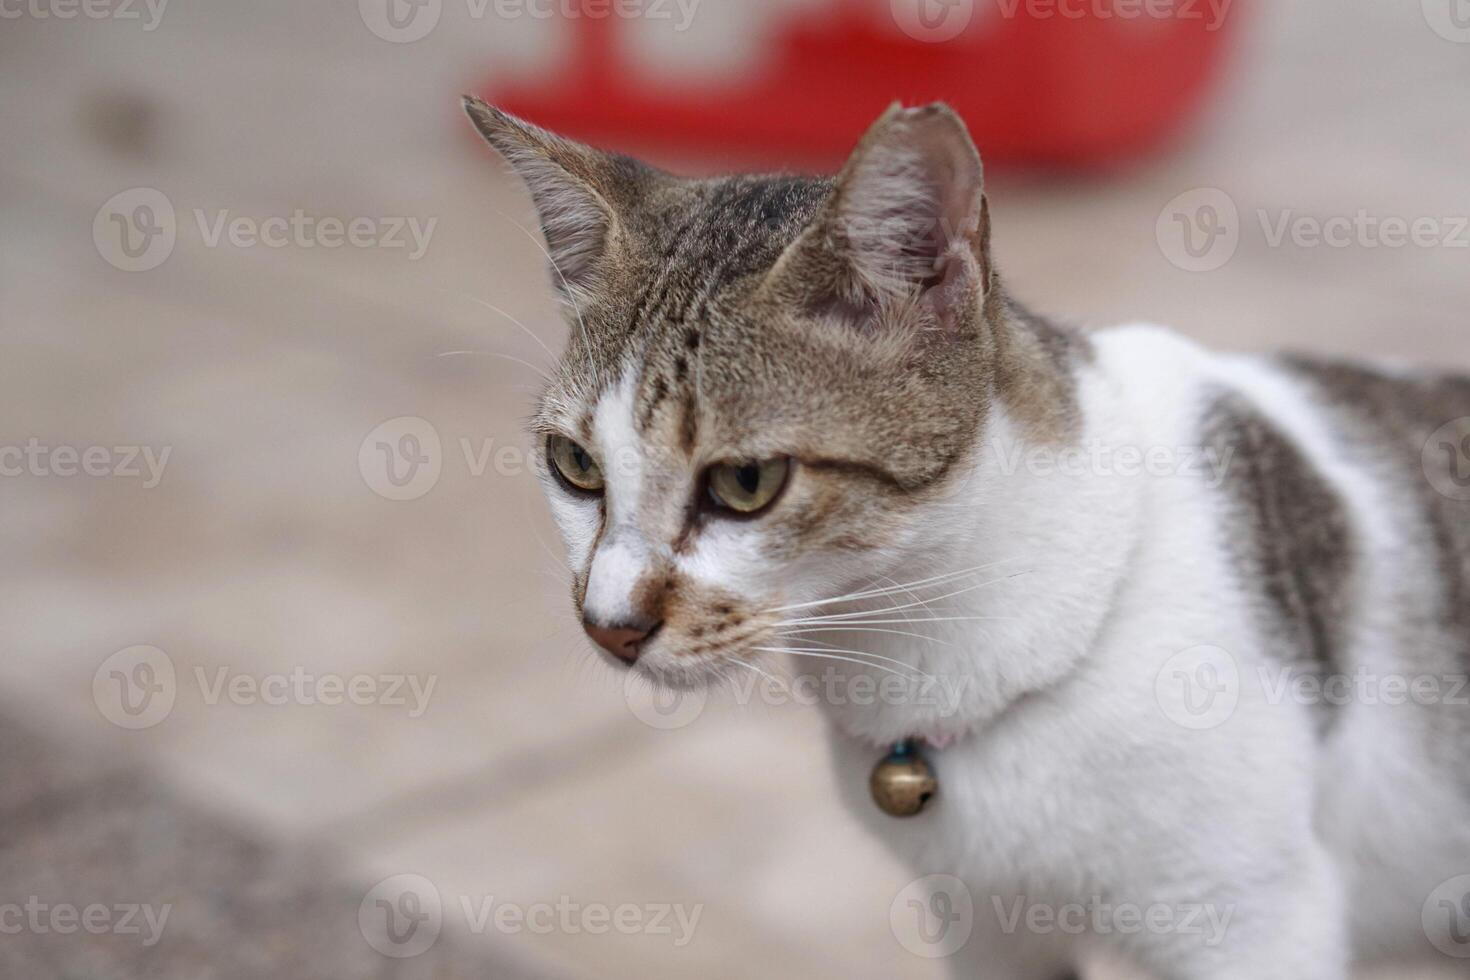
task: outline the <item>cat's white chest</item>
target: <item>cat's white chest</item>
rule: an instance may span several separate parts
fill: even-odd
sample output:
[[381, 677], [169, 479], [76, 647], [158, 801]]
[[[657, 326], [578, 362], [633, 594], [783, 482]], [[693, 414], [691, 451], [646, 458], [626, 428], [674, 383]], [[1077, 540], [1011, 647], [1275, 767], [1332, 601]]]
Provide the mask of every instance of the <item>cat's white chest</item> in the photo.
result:
[[963, 739], [940, 751], [928, 746], [923, 751], [940, 789], [926, 811], [914, 817], [891, 817], [879, 810], [868, 792], [868, 776], [884, 753], [852, 739], [834, 735], [832, 751], [836, 777], [846, 804], [864, 825], [888, 844], [917, 874], [938, 871], [961, 874], [966, 880], [1009, 891], [1026, 880], [1044, 877], [1045, 855], [1066, 827], [1067, 800], [1056, 796], [1054, 787], [1000, 761], [1007, 746]]

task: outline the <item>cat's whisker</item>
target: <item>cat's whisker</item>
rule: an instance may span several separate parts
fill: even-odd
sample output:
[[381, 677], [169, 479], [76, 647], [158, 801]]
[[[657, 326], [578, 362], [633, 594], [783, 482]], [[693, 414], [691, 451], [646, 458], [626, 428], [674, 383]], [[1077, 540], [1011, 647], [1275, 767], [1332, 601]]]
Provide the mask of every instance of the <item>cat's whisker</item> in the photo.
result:
[[[917, 600], [925, 612], [933, 614], [937, 612], [928, 602], [912, 588], [906, 587], [902, 588], [903, 593]], [[902, 613], [904, 619], [912, 619], [911, 615], [907, 613]], [[890, 577], [889, 581], [893, 581]]]
[[575, 313], [584, 342], [590, 344], [590, 339], [582, 312], [576, 301], [570, 284], [556, 261], [542, 243], [539, 237], [526, 228], [509, 215], [498, 209], [493, 209], [524, 234], [532, 242], [548, 261], [562, 283], [563, 292]]
[[751, 670], [775, 684], [781, 689], [783, 693], [790, 694], [791, 692], [789, 687], [785, 681], [747, 661], [737, 659], [733, 659], [728, 662], [733, 663]]
[[865, 610], [804, 618], [801, 622], [820, 622], [844, 620], [861, 621], [863, 617], [892, 614], [923, 604], [938, 602], [984, 588], [1023, 574], [1028, 572], [1019, 572], [978, 583], [920, 602], [912, 602], [870, 610]]
[[884, 578], [895, 586], [901, 591], [889, 594], [896, 596], [900, 594], [905, 595], [919, 602], [924, 607], [926, 611], [932, 611], [921, 595], [912, 588], [903, 585], [897, 582], [890, 577], [886, 576]]
[[538, 570], [539, 574], [552, 578], [561, 584], [566, 585], [570, 584], [571, 580], [554, 569], [540, 568]]
[[552, 559], [555, 568], [560, 572], [565, 572], [565, 585], [569, 587], [575, 582], [576, 573], [567, 562], [564, 557], [557, 554], [545, 541], [537, 527], [535, 519], [531, 515], [528, 501], [522, 501], [527, 504], [525, 512], [526, 516], [526, 525], [530, 530], [534, 539], [545, 554]]
[[[866, 598], [876, 597], [901, 591], [900, 587], [896, 585], [879, 588], [864, 587], [864, 589], [827, 598], [807, 601], [769, 608], [761, 611], [765, 613], [776, 613], [862, 600]], [[969, 572], [956, 572], [937, 577], [935, 579], [956, 578]], [[912, 584], [915, 588], [928, 583], [929, 579]]]
[[957, 571], [917, 581], [900, 583], [888, 576], [882, 576], [893, 585], [883, 589], [873, 590], [874, 595], [892, 595], [901, 592], [909, 594], [918, 601], [933, 601], [925, 599], [914, 590], [926, 588], [938, 588], [955, 582], [968, 576], [992, 569], [1011, 561], [1018, 561], [1018, 557], [986, 563]]
[[512, 355], [489, 351], [475, 350], [455, 350], [440, 353], [434, 356], [442, 358], [446, 357], [471, 355], [496, 357], [517, 363], [533, 371], [545, 381], [548, 386], [554, 384], [553, 379], [540, 368], [528, 361]]
[[[799, 635], [826, 632], [859, 632], [880, 633], [905, 636], [924, 640], [945, 645], [951, 645], [940, 638], [903, 630], [872, 628], [860, 625], [846, 626], [825, 626], [819, 625], [802, 627], [784, 631], [782, 635]], [[823, 642], [807, 636], [804, 642]], [[905, 619], [906, 623], [914, 621]]]
[[[871, 658], [875, 661], [879, 661], [894, 664], [924, 676], [928, 676], [922, 671], [905, 661], [862, 650], [848, 649], [827, 645], [828, 649], [835, 653], [847, 654], [867, 658]], [[788, 648], [787, 649], [794, 652], [805, 648]]]
[[[887, 620], [877, 620], [863, 619], [851, 621], [851, 626], [872, 625], [909, 625], [933, 622], [980, 621], [1012, 621], [1018, 617], [994, 616], [948, 616], [946, 617], [930, 617], [914, 619], [906, 618]], [[841, 621], [829, 621], [825, 620], [809, 621], [799, 620], [774, 624], [778, 627], [824, 625], [835, 631], [850, 628]]]
[[[814, 643], [835, 648], [836, 644], [813, 637], [804, 637], [800, 642], [807, 643]], [[798, 631], [779, 630], [779, 635], [783, 638], [793, 635]]]
[[[933, 603], [985, 587], [1013, 576], [1007, 576], [969, 586], [937, 597], [868, 610], [849, 611], [819, 616], [810, 616], [781, 621], [777, 625], [781, 627], [812, 627], [816, 626], [851, 627], [865, 624], [886, 625], [906, 625], [926, 622], [949, 621], [967, 617], [947, 617], [934, 615], [918, 618], [905, 611], [922, 605], [925, 613], [937, 613], [943, 611], [934, 608]], [[889, 619], [875, 618], [896, 615], [900, 619]], [[972, 617], [977, 619], [1006, 618], [1002, 617]]]
[[[765, 652], [784, 653], [800, 657], [810, 657], [851, 663], [864, 666], [876, 670], [892, 674], [909, 681], [915, 678], [877, 663], [857, 658], [840, 656], [822, 651], [786, 648], [758, 648], [753, 649]], [[930, 676], [921, 672], [916, 672], [919, 679], [934, 680]]]
[[736, 692], [734, 687], [733, 680], [723, 664], [717, 664], [712, 666], [713, 677], [719, 682], [722, 690], [728, 690], [733, 696]]
[[877, 597], [911, 589], [944, 584], [963, 577], [993, 568], [1007, 561], [1020, 560], [1015, 558], [1000, 560], [907, 583], [902, 583], [889, 587], [862, 590], [825, 599], [815, 600], [771, 608], [762, 612], [768, 613], [777, 613], [818, 606], [823, 606]]
[[439, 287], [442, 291], [463, 297], [500, 315], [520, 329], [542, 348], [553, 361], [557, 361], [557, 356], [535, 332], [502, 308], [462, 290], [453, 290]]

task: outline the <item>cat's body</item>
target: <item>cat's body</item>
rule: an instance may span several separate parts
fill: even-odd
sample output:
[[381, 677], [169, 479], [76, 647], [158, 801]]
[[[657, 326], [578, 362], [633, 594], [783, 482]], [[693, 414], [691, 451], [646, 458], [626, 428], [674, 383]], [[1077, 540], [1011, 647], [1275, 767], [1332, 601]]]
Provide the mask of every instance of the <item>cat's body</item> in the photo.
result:
[[[531, 185], [574, 327], [570, 349], [533, 425], [549, 444], [542, 477], [567, 542], [576, 605], [596, 643], [650, 677], [679, 687], [700, 684], [732, 664], [786, 649], [834, 674], [846, 691], [899, 674], [940, 678], [958, 697], [828, 698], [838, 779], [857, 813], [918, 872], [958, 875], [974, 899], [974, 936], [954, 955], [960, 974], [1007, 980], [1057, 980], [1104, 955], [1164, 980], [1344, 980], [1350, 960], [1432, 953], [1420, 915], [1442, 881], [1470, 871], [1470, 692], [1455, 684], [1470, 668], [1470, 504], [1442, 491], [1458, 461], [1420, 453], [1437, 427], [1470, 415], [1470, 380], [1397, 378], [1317, 363], [1217, 356], [1159, 329], [1134, 327], [1081, 336], [1032, 317], [1005, 298], [992, 265], [978, 159], [954, 116], [939, 108], [890, 112], [873, 128], [837, 181], [780, 177], [685, 182], [559, 139], [477, 103], [470, 116]], [[930, 808], [906, 821], [882, 815], [867, 796], [867, 774], [889, 744], [922, 739], [941, 790]], [[1439, 683], [1430, 703], [1392, 703], [1391, 678]]]
[[[1074, 480], [1046, 474], [1048, 452], [1026, 474], [1028, 446], [998, 441], [986, 458], [995, 472], [1020, 453], [1015, 475], [976, 483], [1008, 487], [998, 500], [975, 492], [972, 522], [948, 567], [990, 563], [1015, 574], [942, 604], [948, 613], [998, 618], [943, 631], [953, 649], [860, 632], [833, 639], [911, 662], [929, 672], [974, 671], [978, 659], [1003, 679], [1025, 672], [1008, 660], [1076, 660], [1062, 679], [1026, 690], [983, 694], [955, 717], [916, 717], [904, 708], [831, 706], [838, 777], [855, 812], [919, 872], [949, 872], [967, 881], [975, 904], [974, 976], [1045, 980], [1113, 945], [1126, 949], [1122, 957], [1160, 977], [1342, 978], [1350, 956], [1409, 960], [1428, 952], [1420, 912], [1438, 885], [1470, 867], [1470, 710], [1459, 682], [1470, 668], [1470, 523], [1424, 481], [1419, 451], [1442, 420], [1470, 415], [1470, 378], [1417, 382], [1322, 364], [1213, 354], [1161, 330], [1136, 326], [1093, 334], [1094, 357], [1077, 363], [1082, 428], [1076, 446], [1107, 447], [1116, 461], [1127, 447], [1176, 447], [1168, 475], [1125, 480], [1088, 473]], [[954, 740], [928, 756], [950, 805], [897, 822], [873, 808], [864, 783], [880, 745], [915, 731]], [[1330, 682], [1281, 698], [1289, 663], [1308, 677], [1361, 677], [1385, 701], [1386, 678], [1431, 679], [1442, 703], [1375, 704], [1353, 689], [1345, 699]], [[1236, 670], [1220, 702], [1205, 710], [1206, 684], [1190, 693], [1201, 701], [1161, 711], [1159, 675], [1205, 663]], [[1017, 897], [1025, 911], [1085, 905], [1113, 934], [1077, 936], [1054, 925], [1038, 936], [1014, 927]], [[1242, 550], [1289, 548], [1293, 559], [1333, 562], [1334, 593], [1316, 589], [1321, 567], [1293, 565], [1274, 583], [1263, 560], [1243, 564]], [[1123, 935], [1117, 908], [1168, 905], [1160, 931]], [[1264, 441], [1274, 438], [1297, 456], [1257, 472]], [[1340, 508], [1343, 537], [1324, 541], [1311, 519], [1331, 520]], [[1320, 654], [1306, 639], [1321, 627], [1332, 637]], [[1181, 659], [1174, 656], [1201, 645], [1226, 652]], [[1001, 964], [1007, 948], [1023, 959], [1014, 971]], [[1306, 498], [1313, 512], [1292, 512]]]

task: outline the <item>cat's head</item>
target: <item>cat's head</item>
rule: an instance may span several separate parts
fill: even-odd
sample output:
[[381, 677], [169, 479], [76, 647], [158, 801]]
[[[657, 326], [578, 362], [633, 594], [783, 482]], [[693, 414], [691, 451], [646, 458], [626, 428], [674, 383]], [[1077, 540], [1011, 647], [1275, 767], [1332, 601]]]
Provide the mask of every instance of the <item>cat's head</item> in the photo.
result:
[[527, 183], [542, 222], [555, 288], [565, 302], [570, 342], [532, 421], [541, 479], [567, 546], [576, 612], [590, 635], [612, 657], [673, 686], [701, 683], [732, 659], [754, 658], [783, 645], [784, 622], [816, 611], [815, 604], [930, 557], [953, 535], [952, 490], [968, 476], [994, 388], [1001, 302], [989, 258], [989, 222], [979, 155], [959, 118], [944, 105], [890, 109], [875, 122], [836, 179], [770, 175], [687, 180], [559, 137], [469, 98], [465, 106], [476, 127]]

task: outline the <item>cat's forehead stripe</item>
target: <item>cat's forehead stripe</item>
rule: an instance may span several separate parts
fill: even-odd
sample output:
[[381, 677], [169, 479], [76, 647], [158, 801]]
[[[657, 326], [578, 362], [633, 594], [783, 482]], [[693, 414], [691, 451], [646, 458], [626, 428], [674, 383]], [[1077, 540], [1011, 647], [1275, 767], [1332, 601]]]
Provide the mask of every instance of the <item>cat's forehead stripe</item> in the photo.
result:
[[[679, 252], [681, 244], [692, 232], [701, 215], [699, 208], [692, 208], [675, 229], [662, 248], [656, 273], [639, 292], [627, 329], [629, 334], [636, 334], [651, 309], [657, 308], [664, 300], [672, 283], [675, 267], [675, 259]], [[652, 299], [657, 289], [658, 299]]]
[[639, 409], [637, 429], [641, 434], [647, 434], [652, 423], [654, 414], [663, 403], [669, 392], [668, 382], [662, 374], [657, 374], [647, 389], [646, 396], [642, 397]]
[[656, 250], [654, 274], [638, 294], [627, 327], [630, 336], [643, 332], [661, 332], [671, 326], [700, 322], [708, 313], [710, 302], [721, 287], [770, 265], [827, 193], [828, 181], [812, 178], [780, 177], [772, 178], [734, 178], [700, 186], [693, 199], [682, 204], [686, 210]]

